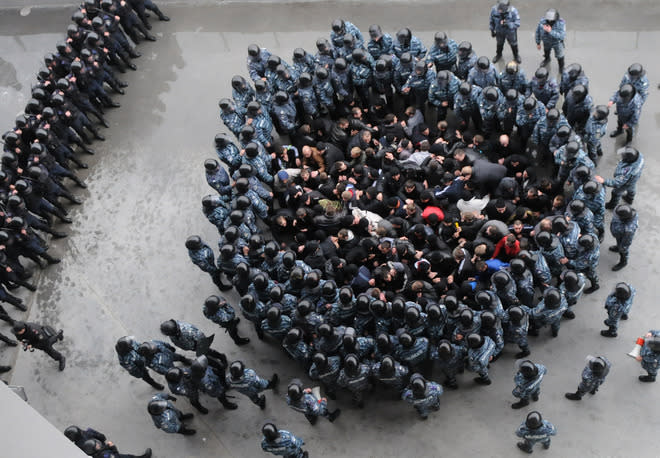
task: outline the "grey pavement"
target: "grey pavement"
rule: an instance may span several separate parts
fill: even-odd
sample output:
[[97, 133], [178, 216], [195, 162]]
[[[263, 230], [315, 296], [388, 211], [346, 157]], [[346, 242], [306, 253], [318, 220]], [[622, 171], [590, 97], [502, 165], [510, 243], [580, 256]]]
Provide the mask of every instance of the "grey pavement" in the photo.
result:
[[[267, 393], [268, 405], [263, 412], [237, 393], [238, 411], [226, 411], [212, 399], [201, 400], [212, 411], [207, 416], [197, 415], [192, 423], [199, 433], [191, 438], [157, 432], [145, 410], [153, 388], [129, 376], [118, 365], [113, 347], [118, 336], [133, 335], [143, 340], [159, 337], [158, 323], [173, 317], [199, 324], [208, 334], [217, 333], [215, 347], [226, 352], [230, 359], [241, 358], [265, 377], [277, 371], [284, 382], [303, 373], [273, 345], [259, 341], [243, 321], [239, 327], [253, 342], [239, 349], [200, 313], [203, 300], [216, 291], [209, 278], [190, 263], [183, 242], [193, 232], [214, 243], [216, 231], [201, 214], [200, 197], [210, 192], [203, 178], [203, 160], [214, 156], [212, 137], [224, 128], [218, 118], [217, 99], [230, 94], [230, 77], [236, 73], [245, 74], [246, 45], [255, 41], [288, 59], [297, 45], [313, 51], [316, 37], [328, 35], [332, 18], [347, 17], [364, 31], [375, 22], [391, 33], [406, 24], [427, 44], [440, 28], [458, 41], [470, 39], [477, 53], [492, 56], [495, 46], [486, 29], [490, 1], [454, 2], [361, 3], [255, 4], [226, 3], [196, 7], [172, 5], [163, 8], [173, 21], [153, 25], [159, 41], [140, 45], [139, 71], [122, 76], [130, 83], [120, 108], [108, 113], [112, 126], [106, 130], [107, 142], [94, 144], [98, 154], [89, 160], [88, 189], [79, 193], [86, 202], [72, 211], [71, 237], [50, 243], [55, 254], [63, 256], [63, 262], [42, 272], [37, 293], [28, 297], [30, 320], [47, 322], [66, 331], [61, 347], [68, 360], [63, 373], [44, 354], [1, 350], [1, 362], [16, 360], [10, 382], [25, 387], [31, 405], [60, 430], [72, 423], [91, 426], [106, 433], [123, 450], [137, 453], [150, 445], [156, 457], [260, 457], [260, 427], [266, 418], [304, 438], [312, 456], [514, 456], [519, 453], [513, 433], [530, 408], [538, 409], [559, 428], [550, 451], [536, 451], [544, 455], [571, 457], [657, 457], [659, 385], [639, 383], [640, 365], [627, 355], [638, 336], [660, 325], [660, 312], [656, 306], [658, 269], [659, 164], [654, 149], [659, 140], [660, 99], [655, 88], [660, 70], [656, 49], [660, 34], [660, 3], [648, 1], [563, 1], [556, 3], [568, 23], [567, 62], [580, 61], [591, 80], [590, 91], [597, 103], [606, 103], [630, 62], [643, 62], [653, 84], [634, 143], [648, 160], [635, 205], [640, 215], [640, 229], [633, 246], [630, 266], [615, 275], [609, 269], [617, 259], [604, 248], [601, 255], [601, 290], [581, 300], [575, 320], [564, 322], [557, 338], [543, 336], [531, 339], [532, 359], [548, 366], [540, 401], [521, 411], [511, 410], [515, 349], [507, 346], [504, 356], [492, 366], [492, 386], [476, 387], [468, 374], [458, 379], [462, 389], [443, 395], [441, 410], [422, 423], [408, 405], [390, 398], [369, 398], [366, 410], [353, 410], [344, 394], [336, 405], [344, 408], [341, 418], [333, 424], [321, 420], [314, 428], [301, 416], [286, 407], [283, 393]], [[70, 13], [68, 9], [35, 8], [25, 17], [13, 9], [0, 10], [0, 123], [7, 128], [27, 100], [30, 84], [43, 56], [63, 36]], [[639, 290], [628, 322], [623, 322], [617, 339], [600, 338], [606, 295], [617, 281], [628, 280]], [[615, 365], [598, 395], [576, 404], [562, 398], [565, 391], [574, 391], [587, 354], [605, 354]], [[524, 69], [531, 74], [541, 58], [532, 41], [532, 31], [546, 6], [530, 2], [520, 7], [523, 25], [519, 35]], [[607, 137], [599, 174], [610, 176], [616, 162], [615, 143]], [[176, 403], [186, 412], [192, 409], [182, 398]], [[608, 234], [603, 248], [613, 241]]]

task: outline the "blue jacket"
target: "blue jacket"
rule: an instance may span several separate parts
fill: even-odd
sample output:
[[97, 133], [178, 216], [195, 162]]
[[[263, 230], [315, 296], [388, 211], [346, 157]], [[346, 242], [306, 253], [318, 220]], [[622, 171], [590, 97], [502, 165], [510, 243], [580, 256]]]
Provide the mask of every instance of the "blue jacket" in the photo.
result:
[[547, 370], [544, 365], [534, 363], [538, 370], [538, 374], [531, 379], [524, 377], [522, 373], [518, 372], [515, 374], [514, 379], [515, 387], [511, 394], [517, 398], [529, 400], [532, 396], [540, 391], [540, 385]]
[[[518, 29], [520, 25], [520, 17], [516, 7], [509, 6], [505, 12], [500, 12], [498, 6], [499, 5], [494, 5], [491, 9], [489, 20], [489, 28], [491, 32], [502, 35]], [[502, 24], [502, 20], [506, 21]]]
[[367, 43], [367, 48], [374, 60], [378, 59], [381, 55], [394, 53], [393, 40], [391, 36], [387, 33], [383, 33], [381, 37], [378, 41], [372, 39]]
[[434, 44], [430, 49], [425, 59], [427, 63], [433, 63], [437, 69], [442, 69], [453, 70], [456, 65], [458, 50], [458, 44], [452, 39], [448, 39], [446, 48], [442, 48]]
[[272, 442], [263, 437], [261, 445], [263, 451], [273, 454], [289, 458], [299, 458], [303, 456], [302, 446], [304, 445], [304, 441], [302, 439], [295, 436], [288, 431], [280, 429], [279, 432], [279, 438]]

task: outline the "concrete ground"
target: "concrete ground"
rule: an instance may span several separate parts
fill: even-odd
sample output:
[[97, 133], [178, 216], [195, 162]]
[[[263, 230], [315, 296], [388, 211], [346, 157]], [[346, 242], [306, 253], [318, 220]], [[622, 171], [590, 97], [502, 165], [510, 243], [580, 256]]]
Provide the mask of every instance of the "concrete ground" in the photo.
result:
[[[85, 198], [84, 205], [72, 210], [75, 223], [66, 229], [71, 237], [52, 242], [52, 251], [64, 260], [40, 274], [38, 293], [26, 297], [30, 304], [29, 319], [65, 329], [65, 340], [59, 345], [68, 359], [64, 373], [41, 352], [26, 353], [2, 347], [0, 361], [16, 365], [6, 380], [25, 387], [31, 405], [60, 430], [73, 423], [101, 429], [124, 450], [137, 452], [150, 445], [156, 457], [260, 456], [260, 427], [266, 418], [304, 438], [312, 456], [507, 456], [519, 453], [513, 433], [529, 410], [511, 411], [515, 348], [507, 347], [505, 354], [492, 368], [492, 386], [476, 387], [468, 374], [459, 379], [461, 390], [444, 393], [441, 411], [422, 423], [409, 406], [392, 399], [369, 399], [366, 410], [351, 409], [344, 395], [337, 404], [344, 409], [341, 417], [334, 425], [322, 420], [315, 428], [286, 406], [283, 393], [267, 393], [268, 405], [263, 412], [238, 394], [238, 411], [227, 411], [208, 398], [201, 401], [212, 409], [210, 415], [194, 417], [195, 437], [170, 436], [154, 429], [145, 408], [153, 389], [120, 369], [112, 346], [118, 337], [129, 334], [143, 340], [159, 337], [158, 323], [173, 317], [199, 324], [208, 334], [217, 332], [215, 347], [226, 352], [230, 359], [241, 358], [265, 376], [278, 371], [284, 383], [303, 372], [284, 358], [279, 348], [259, 341], [243, 322], [240, 329], [254, 340], [239, 350], [200, 313], [203, 300], [216, 291], [209, 278], [190, 264], [183, 242], [193, 232], [212, 242], [217, 233], [200, 212], [200, 197], [210, 192], [203, 178], [202, 160], [214, 156], [212, 136], [223, 129], [218, 117], [217, 99], [230, 94], [229, 80], [234, 73], [245, 74], [246, 45], [255, 41], [288, 59], [297, 45], [313, 51], [316, 37], [328, 35], [334, 17], [348, 18], [366, 32], [370, 23], [379, 23], [391, 34], [405, 24], [428, 45], [435, 31], [442, 29], [458, 41], [470, 39], [477, 53], [492, 56], [495, 46], [486, 29], [490, 0], [454, 2], [329, 2], [304, 4], [228, 3], [192, 7], [167, 5], [163, 8], [173, 22], [154, 24], [158, 42], [140, 44], [139, 71], [121, 77], [130, 83], [120, 108], [108, 113], [107, 142], [96, 144], [89, 172], [82, 172], [90, 188], [78, 194]], [[632, 248], [631, 265], [616, 275], [610, 271], [616, 256], [604, 249], [601, 258], [601, 289], [576, 306], [577, 319], [564, 323], [558, 338], [531, 338], [532, 358], [548, 367], [540, 401], [532, 406], [558, 427], [558, 435], [545, 455], [593, 457], [657, 456], [656, 434], [660, 423], [655, 406], [660, 400], [660, 386], [639, 383], [640, 365], [627, 355], [637, 337], [660, 324], [660, 311], [654, 307], [659, 264], [656, 254], [660, 238], [654, 226], [659, 210], [658, 160], [653, 150], [659, 139], [660, 100], [655, 88], [660, 68], [655, 49], [660, 38], [660, 3], [649, 1], [608, 1], [556, 2], [568, 23], [567, 62], [580, 61], [591, 80], [591, 92], [597, 103], [606, 103], [628, 65], [639, 60], [647, 68], [652, 87], [634, 143], [646, 156], [647, 165], [636, 202], [641, 227]], [[44, 54], [63, 36], [71, 9], [35, 8], [26, 17], [11, 8], [0, 11], [0, 125], [8, 127], [29, 96], [29, 89]], [[630, 281], [639, 290], [629, 321], [623, 322], [617, 339], [600, 338], [606, 294], [620, 280]], [[574, 391], [587, 354], [604, 354], [614, 363], [613, 371], [597, 396], [575, 404], [562, 398], [565, 391]], [[531, 75], [541, 57], [534, 47], [532, 31], [545, 5], [522, 5], [520, 39], [524, 69]], [[615, 143], [607, 137], [604, 144], [605, 155], [597, 171], [610, 176], [616, 162]], [[190, 411], [187, 401], [179, 399], [180, 409]], [[613, 241], [608, 234], [604, 247]], [[0, 332], [10, 332], [2, 323]]]

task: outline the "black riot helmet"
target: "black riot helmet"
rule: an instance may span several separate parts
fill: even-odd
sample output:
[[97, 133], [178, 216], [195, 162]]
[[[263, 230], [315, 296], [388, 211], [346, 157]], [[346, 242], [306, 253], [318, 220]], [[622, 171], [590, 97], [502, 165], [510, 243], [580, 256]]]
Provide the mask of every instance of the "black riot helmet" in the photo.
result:
[[262, 433], [268, 442], [273, 442], [277, 440], [280, 436], [279, 432], [276, 426], [272, 423], [267, 423], [263, 425], [262, 429]]
[[537, 429], [543, 425], [543, 422], [541, 414], [537, 411], [531, 411], [527, 416], [525, 421], [525, 425], [530, 429]]
[[305, 316], [312, 312], [313, 308], [312, 304], [309, 300], [305, 299], [304, 299], [299, 301], [297, 305], [297, 310], [298, 312], [301, 316]]
[[411, 377], [410, 385], [414, 396], [418, 398], [424, 397], [426, 392], [426, 382], [421, 374], [414, 374]]
[[231, 83], [232, 87], [236, 90], [245, 90], [247, 85], [245, 78], [239, 75], [236, 75], [232, 77]]
[[239, 210], [233, 210], [230, 214], [230, 220], [232, 224], [238, 226], [243, 223], [244, 219], [244, 215], [243, 211]]
[[316, 42], [316, 46], [319, 52], [324, 53], [322, 52], [327, 52], [330, 48], [330, 44], [327, 39], [323, 38], [319, 38]]
[[568, 66], [566, 70], [570, 80], [572, 81], [576, 80], [578, 76], [582, 73], [582, 66], [578, 63], [573, 63]]
[[506, 272], [505, 272], [501, 270], [496, 272], [492, 275], [492, 278], [493, 284], [499, 288], [504, 288], [508, 284], [510, 280], [509, 277]]
[[358, 375], [359, 365], [359, 361], [358, 357], [354, 354], [348, 354], [344, 359], [344, 367], [346, 374], [352, 377]]
[[458, 46], [458, 53], [460, 57], [464, 58], [469, 56], [472, 51], [472, 46], [471, 42], [467, 41], [462, 41]]
[[499, 98], [499, 93], [497, 88], [492, 86], [488, 86], [490, 87], [487, 87], [483, 90], [484, 96], [488, 101], [492, 102], [496, 102]]
[[342, 304], [350, 304], [353, 298], [353, 294], [352, 290], [349, 286], [345, 286], [340, 289], [339, 294], [339, 299]]
[[615, 289], [614, 292], [617, 299], [622, 300], [627, 300], [631, 297], [632, 293], [630, 286], [626, 283], [624, 282], [620, 282], [615, 285]]
[[486, 291], [481, 290], [483, 291], [480, 291], [476, 294], [475, 298], [478, 304], [484, 309], [491, 308], [493, 301], [493, 296]]
[[239, 303], [241, 307], [242, 308], [247, 311], [250, 312], [254, 310], [256, 306], [256, 301], [255, 297], [251, 294], [246, 294], [241, 298]]
[[78, 427], [74, 425], [68, 427], [64, 430], [64, 434], [70, 441], [75, 442], [79, 440], [82, 436], [82, 430]]
[[298, 379], [293, 379], [290, 383], [287, 388], [287, 394], [289, 398], [295, 401], [300, 400], [303, 394], [303, 389], [302, 382]]
[[37, 100], [33, 98], [31, 98], [26, 104], [24, 111], [26, 114], [35, 115], [39, 114], [41, 112], [42, 108], [42, 107], [41, 103]]
[[427, 307], [426, 312], [430, 320], [437, 321], [441, 319], [442, 317], [442, 311], [439, 305], [435, 304], [432, 304]]
[[351, 327], [347, 327], [342, 338], [342, 344], [346, 352], [354, 352], [357, 344], [357, 337], [355, 329]]
[[536, 237], [536, 241], [539, 246], [546, 249], [550, 248], [551, 245], [553, 240], [552, 236], [549, 232], [545, 231], [541, 231]]
[[490, 66], [490, 61], [487, 56], [482, 56], [480, 57], [479, 57], [476, 63], [477, 68], [483, 71], [488, 70]]
[[557, 129], [556, 133], [557, 137], [564, 141], [568, 139], [570, 135], [572, 130], [570, 126], [568, 125], [562, 125]]
[[540, 82], [544, 82], [548, 79], [549, 73], [546, 67], [539, 67], [535, 72], [535, 78]]
[[197, 250], [201, 248], [203, 244], [203, 243], [200, 237], [196, 235], [194, 235], [187, 238], [185, 244], [186, 248], [190, 250]]
[[381, 360], [379, 370], [379, 374], [384, 377], [392, 377], [395, 373], [396, 362], [392, 356], [386, 354]]
[[207, 297], [204, 303], [205, 308], [207, 313], [211, 315], [215, 314], [220, 308], [221, 304], [226, 303], [226, 300], [216, 295], [212, 295]]
[[421, 60], [417, 62], [416, 61], [414, 69], [415, 72], [418, 76], [422, 76], [426, 74], [428, 68], [425, 62], [426, 61]]
[[472, 87], [470, 83], [466, 81], [465, 81], [460, 84], [459, 89], [459, 93], [464, 96], [466, 96], [470, 94], [472, 89]]
[[296, 60], [301, 60], [305, 57], [306, 53], [306, 52], [303, 48], [297, 47], [299, 48], [295, 48], [293, 52], [293, 59]]
[[158, 347], [152, 342], [144, 342], [137, 348], [137, 353], [143, 357], [151, 357], [157, 353], [158, 351]]
[[510, 261], [510, 268], [512, 272], [518, 275], [522, 275], [526, 268], [526, 264], [525, 263], [522, 259], [518, 258], [515, 258]]
[[408, 45], [409, 44], [412, 37], [412, 33], [410, 29], [408, 28], [401, 28], [396, 34], [397, 39], [400, 43], [404, 45]]
[[226, 244], [221, 247], [220, 251], [221, 259], [227, 261], [234, 257], [236, 253], [236, 249], [234, 245], [230, 244]]
[[493, 312], [489, 311], [484, 311], [481, 315], [481, 323], [482, 327], [487, 328], [493, 328], [496, 324], [497, 320], [495, 315]]
[[590, 179], [591, 175], [591, 169], [587, 166], [583, 164], [584, 165], [580, 165], [574, 169], [574, 172], [577, 177], [583, 181]]
[[617, 151], [621, 156], [621, 161], [628, 163], [632, 163], [638, 160], [639, 156], [639, 151], [635, 148], [628, 146], [622, 148]]
[[380, 25], [374, 24], [369, 27], [369, 32], [370, 38], [375, 40], [379, 38], [383, 35]]
[[387, 311], [387, 306], [385, 302], [381, 300], [378, 299], [373, 301], [370, 306], [372, 312], [375, 316], [379, 317], [383, 317], [386, 315]]
[[474, 313], [471, 309], [467, 308], [460, 313], [459, 317], [459, 321], [462, 327], [466, 328], [472, 326], [473, 324], [474, 317]]
[[442, 70], [438, 72], [437, 76], [437, 80], [439, 83], [443, 83], [445, 84], [449, 82], [451, 78], [451, 74], [452, 73], [447, 70]]
[[342, 57], [337, 57], [339, 58], [336, 58], [334, 63], [334, 67], [339, 70], [344, 70], [347, 68], [347, 64], [346, 59]]
[[355, 45], [355, 39], [353, 35], [349, 34], [344, 34], [343, 39], [344, 47], [349, 48], [353, 48]]
[[343, 19], [338, 18], [333, 21], [331, 25], [333, 31], [337, 34], [343, 35], [345, 32], [345, 24]]
[[375, 63], [375, 67], [376, 71], [380, 72], [384, 72], [386, 70], [387, 66], [387, 65], [384, 59], [377, 59]]
[[645, 345], [647, 345], [649, 349], [656, 353], [660, 353], [660, 336], [654, 336], [646, 338], [645, 339]]
[[47, 95], [43, 88], [37, 87], [36, 87], [32, 90], [31, 94], [32, 98], [37, 99], [35, 100], [43, 101], [47, 99]]
[[285, 104], [289, 99], [289, 98], [288, 94], [284, 91], [277, 91], [274, 96], [276, 104]]
[[268, 83], [264, 80], [259, 79], [255, 81], [254, 80], [254, 85], [256, 93], [266, 93], [268, 90]]
[[578, 244], [588, 250], [594, 249], [593, 248], [596, 240], [594, 236], [590, 234], [583, 234], [578, 240]]
[[568, 228], [568, 222], [565, 217], [561, 216], [559, 216], [552, 221], [552, 231], [555, 233], [564, 233]]
[[467, 336], [466, 340], [467, 344], [470, 349], [475, 349], [479, 348], [483, 345], [484, 341], [483, 337], [480, 334], [476, 333], [472, 333]]
[[333, 336], [334, 334], [334, 328], [331, 324], [327, 323], [323, 323], [318, 326], [317, 331], [318, 335], [323, 338], [327, 339]]
[[443, 48], [447, 46], [448, 40], [447, 34], [444, 32], [436, 32], [434, 36], [434, 40], [436, 45]]
[[636, 213], [632, 206], [628, 204], [619, 204], [614, 210], [614, 212], [618, 218], [625, 222], [631, 221], [634, 217]]
[[619, 96], [626, 102], [630, 101], [634, 96], [636, 92], [635, 87], [630, 84], [624, 84], [620, 87], [619, 92]]
[[229, 367], [229, 372], [231, 376], [232, 379], [236, 380], [243, 376], [245, 368], [245, 367], [242, 361], [238, 360], [233, 362], [232, 362]]
[[204, 161], [204, 166], [207, 171], [216, 171], [219, 165], [217, 160], [213, 159], [208, 159]]
[[247, 196], [243, 195], [236, 198], [235, 202], [236, 204], [236, 208], [239, 210], [245, 210], [249, 208], [251, 204], [250, 200]]
[[533, 362], [529, 360], [525, 360], [520, 363], [518, 370], [525, 378], [529, 379], [533, 378], [537, 376], [539, 371], [537, 366]]
[[252, 282], [255, 288], [259, 291], [264, 291], [268, 285], [268, 279], [265, 273], [260, 273], [256, 275], [255, 276]]
[[70, 82], [65, 78], [61, 78], [57, 80], [56, 85], [57, 89], [63, 91], [67, 91], [70, 87]]
[[508, 11], [510, 4], [509, 0], [498, 0], [497, 3], [497, 8], [500, 13], [504, 13]]
[[553, 287], [549, 287], [544, 291], [543, 298], [546, 307], [551, 309], [555, 309], [559, 307], [561, 302], [561, 293], [557, 288]]
[[311, 85], [312, 83], [312, 78], [310, 74], [306, 72], [304, 72], [300, 75], [298, 80], [302, 88], [303, 87], [307, 87]]
[[600, 184], [594, 180], [591, 180], [586, 182], [583, 186], [583, 191], [587, 194], [591, 195], [595, 195], [601, 188]]
[[571, 92], [573, 99], [577, 102], [581, 102], [585, 99], [588, 94], [588, 90], [587, 87], [581, 84], [577, 84], [579, 85], [574, 86]]
[[135, 342], [134, 338], [131, 336], [125, 336], [118, 339], [116, 343], [115, 348], [116, 352], [121, 356], [128, 354], [129, 352], [133, 350]]
[[567, 143], [565, 147], [566, 158], [569, 160], [575, 159], [578, 155], [580, 149], [578, 144], [577, 141], [572, 140]]
[[272, 240], [268, 242], [267, 242], [264, 248], [264, 253], [267, 257], [272, 259], [273, 258], [278, 254], [279, 250], [278, 243]]
[[315, 75], [321, 80], [325, 80], [329, 77], [329, 73], [327, 69], [324, 67], [318, 67], [315, 72]]
[[291, 269], [295, 265], [296, 257], [295, 252], [294, 252], [290, 250], [284, 253], [282, 259], [282, 263], [286, 268]]
[[409, 52], [403, 52], [400, 58], [400, 62], [404, 64], [408, 64], [412, 62], [412, 54]]
[[398, 337], [399, 343], [405, 348], [411, 348], [414, 344], [415, 340], [413, 336], [407, 332], [402, 332]]
[[357, 49], [355, 49], [352, 53], [352, 57], [355, 62], [362, 63], [365, 61], [367, 53], [362, 49], [360, 48]]
[[176, 321], [172, 319], [161, 322], [160, 329], [163, 334], [167, 336], [175, 336], [179, 334], [180, 330], [178, 325]]
[[320, 276], [318, 271], [312, 271], [305, 276], [305, 287], [309, 289], [312, 289], [317, 288], [320, 282]]
[[250, 44], [247, 49], [248, 55], [252, 57], [257, 57], [260, 53], [260, 49], [258, 45], [256, 44]]
[[579, 199], [574, 199], [576, 200], [572, 200], [569, 204], [569, 209], [573, 215], [578, 215], [582, 213], [585, 209], [586, 206], [583, 200]]
[[607, 119], [607, 118], [610, 114], [610, 110], [608, 106], [606, 105], [596, 105], [596, 108], [594, 108], [593, 115], [594, 119], [598, 121], [602, 121], [603, 119]]
[[408, 306], [410, 307], [407, 307], [404, 314], [406, 323], [411, 326], [414, 326], [418, 324], [421, 316], [421, 314], [418, 308], [413, 306]]
[[[223, 98], [221, 99], [220, 99], [218, 104], [221, 109], [223, 110], [227, 110], [231, 107], [233, 110], [234, 105], [232, 101], [228, 98]], [[222, 135], [226, 136], [228, 134], [220, 134], [216, 135], [216, 141], [218, 137], [218, 135]]]
[[261, 104], [257, 101], [250, 101], [247, 105], [246, 110], [247, 108], [247, 114], [250, 116], [256, 116], [261, 108]]
[[276, 55], [270, 55], [268, 58], [266, 63], [268, 67], [271, 71], [276, 71], [277, 68], [282, 62], [280, 57]]
[[444, 300], [444, 304], [447, 310], [447, 311], [452, 312], [457, 310], [459, 305], [457, 297], [454, 295], [447, 295]]
[[635, 79], [640, 77], [641, 76], [645, 73], [644, 69], [642, 65], [638, 63], [632, 63], [628, 68], [628, 73], [631, 77]]
[[281, 318], [281, 311], [279, 307], [275, 306], [271, 306], [267, 311], [266, 314], [266, 318], [268, 322], [272, 325], [278, 324]]
[[450, 360], [454, 353], [454, 350], [449, 340], [444, 339], [439, 342], [438, 347], [438, 356], [440, 360], [446, 361]]
[[578, 291], [579, 287], [579, 275], [575, 271], [571, 270], [567, 270], [562, 276], [562, 280], [563, 284], [567, 291], [574, 293]]
[[598, 376], [602, 375], [606, 368], [606, 364], [604, 360], [600, 357], [594, 357], [596, 358], [591, 358], [589, 361], [589, 367], [594, 375]]
[[537, 101], [535, 97], [531, 96], [530, 96], [526, 98], [525, 99], [523, 103], [523, 107], [525, 111], [530, 112], [537, 108]]
[[299, 328], [293, 328], [288, 331], [288, 332], [284, 339], [285, 344], [293, 345], [301, 340], [303, 336], [303, 331]]
[[322, 353], [319, 352], [314, 354], [312, 359], [314, 363], [318, 369], [322, 370], [326, 368], [328, 364], [328, 360], [326, 355]]
[[516, 324], [519, 324], [525, 316], [525, 312], [519, 307], [515, 306], [510, 308], [507, 310], [510, 320]]
[[547, 120], [554, 124], [558, 121], [560, 117], [560, 113], [558, 109], [554, 108], [551, 108], [546, 114], [546, 116]]
[[327, 300], [333, 300], [335, 297], [337, 289], [337, 285], [336, 284], [333, 280], [330, 280], [325, 282], [321, 288], [321, 296]]

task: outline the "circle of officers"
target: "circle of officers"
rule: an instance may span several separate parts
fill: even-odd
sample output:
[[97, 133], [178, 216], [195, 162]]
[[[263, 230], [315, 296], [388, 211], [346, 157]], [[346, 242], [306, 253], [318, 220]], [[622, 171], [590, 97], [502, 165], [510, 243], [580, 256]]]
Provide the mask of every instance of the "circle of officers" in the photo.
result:
[[[251, 81], [239, 75], [232, 78], [232, 98], [220, 99], [221, 119], [238, 141], [223, 132], [215, 137], [216, 158], [204, 161], [206, 181], [214, 192], [202, 198], [202, 212], [218, 231], [218, 253], [196, 234], [184, 242], [193, 263], [208, 275], [221, 291], [236, 290], [240, 297], [238, 309], [260, 339], [279, 343], [287, 356], [299, 362], [319, 387], [307, 387], [297, 378], [287, 386], [287, 403], [314, 424], [320, 415], [333, 422], [341, 412], [326, 405], [341, 390], [348, 391], [359, 408], [376, 384], [387, 387], [413, 406], [423, 419], [438, 408], [443, 388], [457, 389], [464, 370], [474, 373], [475, 384], [490, 385], [489, 368], [509, 343], [518, 346], [513, 409], [538, 400], [545, 367], [525, 358], [531, 354], [528, 338], [547, 328], [556, 338], [563, 320], [573, 320], [580, 296], [599, 290], [598, 268], [606, 208], [613, 210], [610, 227], [620, 259], [612, 270], [624, 269], [638, 222], [633, 202], [644, 162], [642, 154], [630, 144], [648, 85], [642, 65], [632, 64], [609, 103], [595, 106], [588, 92], [588, 79], [577, 62], [564, 68], [563, 44], [547, 44], [543, 33], [560, 22], [557, 10], [549, 10], [540, 22], [537, 43], [544, 46], [544, 62], [528, 82], [511, 39], [514, 58], [499, 74], [487, 57], [477, 57], [467, 41], [459, 45], [439, 31], [429, 52], [407, 27], [391, 37], [372, 24], [368, 44], [355, 25], [340, 19], [333, 22], [330, 39], [319, 38], [315, 54], [296, 48], [291, 63], [254, 44], [248, 46], [247, 69]], [[196, 352], [194, 361], [178, 355], [170, 344], [155, 340], [141, 344], [131, 337], [120, 338], [116, 348], [123, 368], [160, 390], [164, 387], [149, 376], [149, 368], [165, 376], [172, 393], [187, 396], [200, 413], [199, 392], [208, 393], [229, 409], [237, 408], [226, 393], [233, 388], [264, 409], [264, 390], [276, 388], [279, 377], [263, 378], [241, 361], [230, 362], [210, 346], [213, 341], [192, 324], [171, 318], [161, 324], [161, 331], [180, 349]], [[595, 174], [611, 104], [617, 104], [618, 125], [613, 135], [628, 134], [612, 179]], [[194, 434], [184, 422], [192, 417], [175, 408], [173, 396], [161, 393], [153, 397], [147, 407], [157, 427], [172, 433]], [[604, 337], [616, 337], [619, 321], [627, 319], [636, 290], [621, 281], [607, 298]], [[237, 311], [222, 297], [213, 294], [201, 305], [204, 316], [224, 328], [238, 346], [250, 342], [239, 334]], [[534, 411], [519, 428], [520, 448], [529, 452], [536, 441], [548, 448], [555, 428]], [[609, 372], [610, 362], [603, 356], [589, 358], [576, 392], [565, 395], [573, 401], [594, 393]], [[268, 422], [264, 427], [263, 449], [303, 457], [302, 440]], [[650, 333], [645, 342], [650, 382], [660, 357]], [[551, 49], [555, 49], [562, 79], [558, 85], [547, 69]], [[506, 1], [496, 4], [495, 12], [513, 11]], [[427, 378], [435, 372], [445, 376], [442, 385]], [[503, 48], [496, 27], [498, 61]], [[626, 118], [625, 103], [634, 107]], [[613, 188], [606, 204], [606, 187]]]
[[[157, 39], [146, 30], [151, 29], [144, 9], [152, 10], [162, 21], [170, 20], [149, 0], [85, 0], [73, 14], [64, 39], [56, 44], [56, 50], [45, 55], [23, 113], [17, 116], [13, 127], [2, 134], [3, 149], [0, 161], [0, 301], [9, 303], [21, 311], [28, 311], [22, 299], [8, 292], [20, 287], [35, 291], [37, 287], [29, 281], [33, 273], [30, 265], [25, 266], [25, 259], [42, 269], [62, 261], [49, 253], [48, 234], [57, 239], [67, 237], [66, 233], [57, 228], [57, 223], [73, 223], [60, 197], [73, 204], [82, 204], [65, 183], [66, 178], [81, 188], [88, 187], [74, 170], [89, 168], [79, 154], [95, 154], [89, 145], [95, 140], [105, 141], [98, 126], [109, 127], [104, 111], [121, 105], [110, 97], [110, 93], [123, 94], [127, 84], [117, 77], [117, 72], [125, 73], [127, 68], [138, 69], [131, 60], [140, 56], [134, 45], [145, 39], [152, 41]], [[24, 350], [42, 350], [58, 362], [60, 371], [65, 368], [66, 357], [53, 348], [53, 344], [63, 338], [63, 331], [56, 332], [51, 326], [14, 320], [0, 304], [0, 319], [13, 326], [13, 333], [23, 344]], [[15, 347], [17, 342], [0, 333], [0, 340]], [[0, 366], [0, 373], [11, 370], [11, 366]]]

